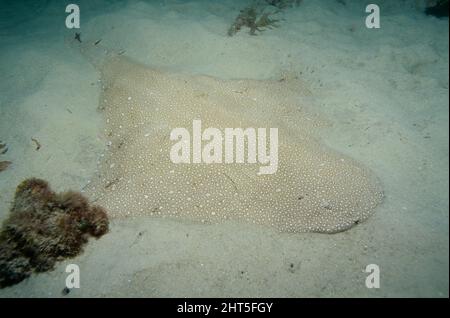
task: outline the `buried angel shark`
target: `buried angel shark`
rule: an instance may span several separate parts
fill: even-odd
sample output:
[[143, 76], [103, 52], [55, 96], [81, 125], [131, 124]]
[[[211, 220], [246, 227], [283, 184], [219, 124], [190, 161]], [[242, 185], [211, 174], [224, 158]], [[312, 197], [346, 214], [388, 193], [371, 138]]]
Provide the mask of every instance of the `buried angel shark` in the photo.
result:
[[[323, 145], [316, 138], [317, 132], [326, 122], [311, 111], [308, 103], [311, 99], [304, 83], [298, 79], [281, 81], [222, 80], [206, 76], [192, 76], [155, 69], [133, 61], [127, 57], [105, 51], [94, 45], [84, 43], [80, 50], [100, 70], [102, 87], [99, 109], [104, 115], [106, 123], [104, 135], [109, 147], [100, 160], [97, 173], [86, 188], [86, 193], [100, 205], [105, 207], [111, 217], [121, 217], [147, 215], [208, 223], [218, 223], [226, 220], [270, 226], [282, 232], [312, 232], [333, 233], [345, 230], [367, 219], [382, 200], [383, 194], [379, 183], [369, 170], [354, 160]], [[275, 173], [258, 174], [260, 166], [251, 162], [229, 163], [225, 160], [213, 163], [173, 163], [170, 153], [178, 137], [171, 136], [172, 129], [179, 127], [191, 127], [199, 118], [202, 125], [224, 131], [230, 127], [277, 127], [277, 165]]]

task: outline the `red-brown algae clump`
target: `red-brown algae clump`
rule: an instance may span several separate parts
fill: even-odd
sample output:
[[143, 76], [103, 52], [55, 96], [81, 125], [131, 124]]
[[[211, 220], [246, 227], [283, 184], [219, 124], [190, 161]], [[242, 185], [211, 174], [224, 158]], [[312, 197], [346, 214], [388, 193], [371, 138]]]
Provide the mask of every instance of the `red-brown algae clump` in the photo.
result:
[[78, 255], [82, 250], [83, 245], [88, 241], [89, 236], [100, 237], [108, 231], [109, 223], [106, 213], [101, 207], [91, 206], [86, 198], [79, 193], [70, 191], [61, 193], [53, 192], [46, 181], [39, 179], [32, 178], [24, 181], [17, 187], [14, 200], [8, 217], [3, 224], [0, 234], [0, 288], [16, 284], [29, 276], [34, 272], [41, 272], [51, 270], [57, 261]]

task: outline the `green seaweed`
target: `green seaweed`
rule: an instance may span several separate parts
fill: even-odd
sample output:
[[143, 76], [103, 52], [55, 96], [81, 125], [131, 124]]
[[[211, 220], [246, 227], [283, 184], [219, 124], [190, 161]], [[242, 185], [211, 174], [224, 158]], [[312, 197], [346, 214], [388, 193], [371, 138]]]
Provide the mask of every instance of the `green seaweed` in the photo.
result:
[[[290, 7], [298, 6], [302, 0], [262, 0], [254, 2], [249, 6], [241, 10], [233, 23], [229, 28], [227, 33], [230, 37], [234, 35], [244, 27], [250, 28], [249, 33], [251, 35], [256, 35], [256, 32], [261, 32], [267, 29], [272, 29], [280, 26], [276, 23], [281, 20], [272, 18], [272, 16], [277, 14]], [[270, 8], [275, 9], [274, 11], [269, 12]]]
[[256, 5], [252, 5], [242, 10], [228, 30], [227, 35], [232, 36], [238, 32], [244, 27], [248, 27], [250, 29], [249, 34], [256, 35], [256, 31], [260, 32], [267, 28], [271, 28], [278, 27], [276, 23], [280, 20], [270, 18], [271, 16], [279, 12], [263, 12], [263, 10], [259, 10]]

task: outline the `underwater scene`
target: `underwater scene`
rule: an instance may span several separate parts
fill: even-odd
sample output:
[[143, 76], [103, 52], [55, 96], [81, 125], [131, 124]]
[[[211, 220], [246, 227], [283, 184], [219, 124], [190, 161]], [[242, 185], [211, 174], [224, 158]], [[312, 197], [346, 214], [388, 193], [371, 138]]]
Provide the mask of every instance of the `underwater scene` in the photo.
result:
[[448, 0], [189, 0], [29, 0], [0, 2], [0, 298], [58, 297], [62, 298], [113, 297], [177, 298], [244, 297], [287, 298], [322, 298], [449, 297], [449, 39]]

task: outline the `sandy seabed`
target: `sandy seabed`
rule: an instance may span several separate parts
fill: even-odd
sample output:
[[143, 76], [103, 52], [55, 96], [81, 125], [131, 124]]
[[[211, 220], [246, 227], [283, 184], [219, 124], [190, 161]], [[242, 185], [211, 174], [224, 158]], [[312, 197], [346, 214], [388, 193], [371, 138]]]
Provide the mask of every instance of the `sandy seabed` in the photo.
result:
[[[384, 188], [385, 200], [369, 220], [347, 231], [333, 235], [315, 234], [281, 234], [263, 227], [230, 223], [205, 225], [153, 218], [112, 219], [110, 233], [99, 240], [90, 242], [82, 255], [58, 264], [54, 271], [33, 276], [17, 285], [0, 290], [0, 297], [60, 297], [65, 283], [67, 263], [77, 263], [81, 270], [81, 288], [72, 290], [66, 297], [118, 296], [179, 297], [247, 296], [290, 297], [448, 297], [449, 250], [448, 199], [448, 97], [448, 18], [439, 19], [422, 14], [418, 1], [403, 2], [381, 1], [381, 29], [371, 31], [364, 26], [364, 4], [359, 1], [304, 1], [298, 8], [284, 10], [280, 27], [252, 37], [244, 30], [229, 38], [225, 32], [245, 3], [240, 1], [131, 1], [125, 2], [79, 1], [82, 15], [82, 39], [102, 39], [102, 45], [125, 52], [131, 58], [148, 65], [191, 74], [204, 74], [220, 78], [280, 79], [284, 76], [298, 76], [308, 84], [314, 104], [333, 123], [321, 136], [328, 146], [354, 158], [368, 167], [378, 176]], [[26, 5], [20, 10], [10, 10], [0, 26], [0, 140], [8, 144], [9, 151], [1, 157], [14, 163], [0, 174], [0, 220], [5, 220], [17, 183], [31, 176], [44, 178], [57, 190], [81, 190], [94, 174], [100, 154], [107, 148], [101, 133], [105, 122], [97, 108], [100, 91], [97, 71], [80, 53], [66, 45], [73, 32], [64, 28], [65, 8], [56, 1], [48, 1], [46, 6], [33, 9], [36, 15], [26, 16]], [[364, 268], [372, 262], [380, 266], [381, 288], [366, 289]], [[31, 138], [38, 139], [42, 146], [37, 152]]]

